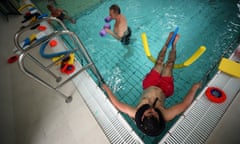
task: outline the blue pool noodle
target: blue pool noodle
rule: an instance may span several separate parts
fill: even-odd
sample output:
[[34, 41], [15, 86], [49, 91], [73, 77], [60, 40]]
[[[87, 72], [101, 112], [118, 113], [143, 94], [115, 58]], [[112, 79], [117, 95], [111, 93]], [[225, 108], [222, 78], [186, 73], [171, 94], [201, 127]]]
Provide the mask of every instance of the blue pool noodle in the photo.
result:
[[40, 54], [43, 58], [47, 58], [47, 59], [59, 56], [71, 53], [73, 51], [68, 50], [70, 51], [67, 51], [60, 52], [49, 54], [45, 54], [44, 51], [48, 43], [48, 41], [44, 43], [43, 43], [40, 48]]
[[169, 43], [168, 44], [167, 48], [169, 48], [172, 44], [179, 30], [179, 27], [177, 27], [174, 32], [171, 38]]

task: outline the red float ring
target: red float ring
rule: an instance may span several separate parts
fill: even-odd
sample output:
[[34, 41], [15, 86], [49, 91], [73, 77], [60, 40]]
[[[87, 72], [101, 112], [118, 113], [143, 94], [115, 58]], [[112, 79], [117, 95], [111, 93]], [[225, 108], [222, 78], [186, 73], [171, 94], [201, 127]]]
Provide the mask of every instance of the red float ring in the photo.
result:
[[208, 87], [205, 93], [208, 99], [213, 102], [217, 103], [221, 103], [225, 101], [226, 99], [226, 94], [221, 89], [214, 87]]
[[75, 70], [75, 66], [72, 64], [63, 64], [61, 68], [61, 72], [69, 75], [70, 74], [74, 72]]

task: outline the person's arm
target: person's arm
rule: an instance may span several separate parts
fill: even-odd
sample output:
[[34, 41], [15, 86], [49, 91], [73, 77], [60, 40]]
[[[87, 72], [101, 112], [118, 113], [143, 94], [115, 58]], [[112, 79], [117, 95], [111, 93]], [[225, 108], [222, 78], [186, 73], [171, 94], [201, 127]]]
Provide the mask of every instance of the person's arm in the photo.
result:
[[112, 92], [109, 87], [105, 84], [103, 84], [102, 87], [106, 92], [112, 104], [120, 111], [129, 115], [129, 117], [134, 118], [135, 116], [135, 112], [136, 112], [135, 108], [132, 107], [119, 101], [116, 97]]
[[165, 110], [165, 117], [166, 121], [169, 121], [176, 117], [178, 115], [185, 111], [191, 104], [197, 91], [201, 86], [201, 83], [198, 83], [194, 84], [187, 94], [182, 102], [176, 105], [169, 108], [170, 109]]
[[114, 37], [115, 39], [120, 40], [121, 40], [121, 37], [118, 35], [114, 33], [114, 32], [107, 28], [105, 28], [105, 31]]

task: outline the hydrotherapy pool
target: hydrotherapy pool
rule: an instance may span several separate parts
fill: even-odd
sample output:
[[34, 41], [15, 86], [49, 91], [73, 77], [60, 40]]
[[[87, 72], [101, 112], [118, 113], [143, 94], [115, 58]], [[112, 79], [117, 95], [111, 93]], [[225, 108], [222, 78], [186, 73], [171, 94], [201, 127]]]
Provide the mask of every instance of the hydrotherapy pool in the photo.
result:
[[[175, 84], [175, 89], [174, 96], [168, 99], [165, 104], [167, 108], [182, 100], [184, 96], [193, 83], [202, 79], [211, 67], [217, 63], [220, 57], [234, 40], [238, 37], [240, 24], [239, 17], [239, 9], [237, 0], [229, 2], [221, 1], [182, 1], [180, 2], [160, 1], [155, 0], [150, 3], [146, 0], [133, 0], [128, 2], [111, 0], [104, 2], [82, 15], [78, 17], [76, 25], [67, 25], [71, 30], [77, 33], [79, 37], [83, 42], [105, 80], [109, 85], [120, 100], [134, 106], [138, 103], [142, 91], [141, 82], [145, 74], [151, 69], [153, 65], [147, 58], [144, 53], [141, 38], [141, 33], [146, 31], [148, 38], [148, 42], [153, 56], [156, 57], [167, 37], [169, 32], [174, 30], [178, 25], [180, 29], [179, 33], [181, 36], [177, 46], [177, 59], [176, 63], [181, 63], [194, 53], [201, 45], [205, 45], [207, 49], [203, 56], [198, 59], [194, 64], [186, 68], [174, 70]], [[119, 4], [123, 14], [127, 17], [129, 25], [133, 31], [132, 36], [132, 42], [129, 47], [125, 47], [108, 35], [107, 37], [101, 38], [98, 34], [104, 24], [103, 18], [108, 15], [108, 7], [114, 3]], [[157, 143], [163, 134], [156, 138], [147, 137], [143, 135], [136, 129], [136, 131], [143, 140], [147, 143]], [[135, 128], [133, 121], [124, 115], [127, 121]], [[168, 124], [166, 131], [171, 127], [175, 120]], [[74, 5], [74, 3], [66, 3], [66, 5]]]

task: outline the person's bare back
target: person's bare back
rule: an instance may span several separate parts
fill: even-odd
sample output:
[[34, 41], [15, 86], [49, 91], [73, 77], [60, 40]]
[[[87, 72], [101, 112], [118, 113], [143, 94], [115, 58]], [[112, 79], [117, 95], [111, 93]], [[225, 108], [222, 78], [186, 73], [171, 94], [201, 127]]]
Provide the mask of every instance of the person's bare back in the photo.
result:
[[127, 31], [127, 22], [125, 16], [124, 16], [120, 14], [116, 19], [116, 21], [114, 25], [114, 33], [118, 35], [120, 37], [122, 37], [123, 36], [125, 31]]
[[122, 14], [121, 13], [120, 7], [118, 5], [114, 4], [110, 7], [109, 11], [109, 15], [111, 18], [111, 19], [115, 20], [115, 22], [114, 26], [113, 31], [108, 28], [105, 28], [105, 31], [110, 34], [116, 39], [122, 42], [122, 44], [127, 45], [130, 43], [131, 31], [130, 27], [128, 27], [127, 21], [124, 15]]

